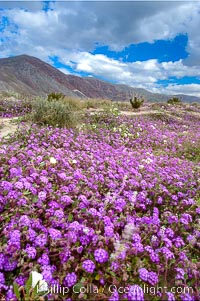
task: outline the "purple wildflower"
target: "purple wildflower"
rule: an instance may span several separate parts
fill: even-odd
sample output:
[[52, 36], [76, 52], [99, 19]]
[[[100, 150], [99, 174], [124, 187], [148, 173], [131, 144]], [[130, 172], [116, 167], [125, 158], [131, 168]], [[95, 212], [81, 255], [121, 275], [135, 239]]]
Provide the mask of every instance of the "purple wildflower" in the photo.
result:
[[188, 293], [184, 294], [182, 294], [180, 295], [180, 299], [183, 301], [193, 301], [198, 300], [192, 296]]
[[58, 219], [62, 219], [64, 216], [64, 214], [63, 210], [59, 209], [61, 210], [56, 210], [54, 214], [54, 216], [58, 218]]
[[184, 213], [184, 214], [181, 215], [180, 222], [183, 224], [187, 225], [192, 222], [192, 216], [189, 214]]
[[142, 245], [139, 241], [138, 243], [133, 243], [132, 246], [136, 251], [136, 253], [139, 252], [140, 252], [140, 253], [144, 251], [143, 243]]
[[0, 270], [3, 270], [4, 265], [5, 261], [5, 255], [2, 253], [0, 253]]
[[45, 253], [44, 252], [40, 258], [39, 257], [37, 261], [40, 265], [44, 266], [49, 265], [50, 259], [49, 261], [49, 256]]
[[92, 260], [85, 260], [82, 265], [83, 269], [89, 273], [93, 273], [95, 268], [95, 265]]
[[148, 281], [151, 285], [155, 286], [158, 282], [158, 275], [154, 272], [149, 272], [148, 275]]
[[40, 201], [44, 201], [46, 199], [47, 193], [44, 191], [40, 191], [38, 194], [38, 198]]
[[4, 274], [0, 272], [0, 286], [3, 284], [5, 284], [5, 279]]
[[183, 247], [185, 244], [182, 238], [180, 237], [178, 237], [174, 239], [173, 242], [176, 247], [179, 248]]
[[67, 177], [65, 172], [60, 172], [62, 173], [58, 173], [58, 177], [62, 180], [64, 181], [67, 180]]
[[118, 294], [117, 290], [113, 292], [111, 296], [108, 300], [111, 301], [119, 301], [119, 292]]
[[114, 231], [113, 227], [109, 226], [107, 226], [105, 227], [105, 231], [104, 235], [108, 237], [113, 237], [114, 233]]
[[33, 229], [29, 229], [28, 232], [28, 238], [30, 241], [34, 241], [35, 238], [37, 234]]
[[21, 190], [25, 187], [24, 186], [22, 181], [18, 181], [14, 184], [15, 188], [16, 188], [20, 190]]
[[2, 181], [1, 183], [1, 187], [5, 190], [9, 191], [12, 190], [13, 184], [7, 181]]
[[170, 228], [166, 228], [165, 231], [165, 235], [169, 236], [167, 237], [169, 238], [173, 238], [174, 236], [174, 231]]
[[141, 242], [141, 238], [139, 234], [135, 233], [134, 235], [133, 233], [132, 239], [134, 243], [140, 243]]
[[107, 252], [108, 251], [103, 250], [105, 249], [98, 248], [100, 249], [95, 250], [94, 255], [96, 261], [100, 263], [106, 263], [104, 262], [108, 261], [109, 256]]
[[42, 247], [46, 245], [47, 241], [47, 238], [45, 234], [41, 234], [36, 237], [34, 242], [36, 246]]
[[25, 282], [25, 277], [24, 277], [21, 275], [19, 275], [16, 279], [15, 277], [15, 282], [20, 286], [24, 286]]
[[30, 258], [34, 259], [36, 256], [37, 252], [35, 248], [33, 247], [27, 246], [29, 247], [26, 247], [25, 251], [27, 254], [28, 258]]
[[141, 280], [146, 281], [148, 280], [148, 276], [149, 274], [148, 270], [144, 268], [141, 268], [137, 271], [139, 272], [139, 276]]
[[7, 271], [11, 271], [15, 270], [15, 269], [17, 266], [18, 262], [10, 259], [6, 259], [8, 260], [5, 260], [4, 266], [4, 270]]
[[52, 270], [51, 272], [51, 267], [49, 266], [44, 266], [43, 268], [42, 275], [44, 279], [47, 283], [51, 282], [52, 278], [53, 280]]
[[184, 280], [184, 276], [185, 274], [184, 270], [180, 268], [176, 268], [177, 273], [176, 278], [178, 280], [182, 279], [183, 280]]
[[59, 230], [52, 228], [49, 229], [49, 234], [52, 240], [56, 240], [61, 238], [62, 236], [61, 232]]
[[127, 294], [128, 301], [144, 301], [144, 294], [142, 288], [138, 285], [133, 285], [129, 287], [129, 290]]
[[15, 300], [16, 300], [16, 297], [13, 291], [12, 287], [10, 287], [6, 294], [6, 301]]
[[174, 258], [174, 254], [166, 247], [162, 247], [161, 250], [164, 255], [165, 255], [166, 259], [173, 259]]
[[166, 300], [171, 301], [176, 301], [174, 294], [170, 292], [165, 293], [167, 294], [168, 299]]
[[72, 273], [68, 273], [66, 277], [65, 276], [65, 280], [64, 280], [68, 287], [72, 287], [77, 281], [77, 277], [75, 273], [73, 271]]
[[70, 196], [66, 195], [63, 195], [63, 197], [62, 195], [60, 199], [63, 204], [63, 205], [67, 206], [71, 204], [73, 202]]
[[30, 218], [26, 215], [22, 215], [19, 220], [19, 225], [24, 226], [25, 226], [29, 227], [31, 223]]

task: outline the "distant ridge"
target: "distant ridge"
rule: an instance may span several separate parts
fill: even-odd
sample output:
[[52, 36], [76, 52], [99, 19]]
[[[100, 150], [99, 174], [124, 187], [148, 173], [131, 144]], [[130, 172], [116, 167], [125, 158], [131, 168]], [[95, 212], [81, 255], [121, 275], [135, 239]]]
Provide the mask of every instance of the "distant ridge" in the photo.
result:
[[[148, 101], [165, 101], [173, 96], [159, 94], [155, 94], [147, 91], [147, 90], [139, 88], [135, 88], [125, 85], [117, 84], [113, 84], [91, 77], [80, 77], [72, 75], [66, 75], [57, 69], [37, 58], [26, 55], [21, 55], [13, 57], [0, 59], [0, 92], [10, 91], [33, 96], [44, 96], [52, 92], [60, 92], [68, 96], [83, 98], [100, 98], [121, 101], [128, 100], [134, 93], [144, 97]], [[194, 96], [190, 96], [182, 94], [181, 97], [183, 101], [190, 102], [200, 102], [199, 98]]]

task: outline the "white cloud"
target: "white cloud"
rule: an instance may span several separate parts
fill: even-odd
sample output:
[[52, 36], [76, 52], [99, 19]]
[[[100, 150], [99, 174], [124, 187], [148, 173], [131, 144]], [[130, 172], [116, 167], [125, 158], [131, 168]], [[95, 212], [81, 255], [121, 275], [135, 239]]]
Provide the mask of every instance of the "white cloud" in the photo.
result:
[[[49, 5], [52, 10], [42, 11], [43, 2], [31, 2], [19, 3], [1, 3], [1, 7], [5, 9], [0, 11], [0, 15], [8, 18], [9, 22], [0, 36], [4, 41], [0, 43], [0, 57], [5, 57], [11, 55], [16, 55], [24, 53], [38, 57], [50, 63], [49, 56], [58, 56], [61, 62], [74, 68], [76, 73], [81, 71], [87, 72], [92, 76], [99, 76], [114, 81], [155, 91], [160, 87], [155, 83], [159, 80], [164, 80], [171, 76], [177, 77], [190, 76], [199, 76], [200, 46], [200, 39], [198, 29], [200, 25], [200, 2], [171, 2], [167, 1], [153, 2], [103, 2], [67, 2], [51, 2]], [[110, 49], [120, 50], [132, 43], [149, 42], [159, 39], [170, 39], [181, 33], [187, 34], [189, 39], [187, 49], [189, 57], [183, 61], [160, 63], [155, 59], [142, 62], [126, 63], [109, 58], [104, 55], [92, 55], [89, 51], [93, 50], [97, 42], [101, 45], [109, 45]], [[166, 90], [185, 89], [183, 85], [170, 85]], [[199, 93], [195, 85], [187, 86], [189, 92]], [[67, 70], [60, 68], [61, 71], [68, 74]]]
[[69, 75], [67, 74], [71, 74], [71, 72], [64, 68], [56, 68], [63, 73]]
[[99, 54], [94, 55], [90, 53], [86, 52], [76, 51], [72, 52], [68, 51], [70, 52], [60, 54], [60, 60], [63, 64], [71, 66], [74, 70], [89, 73], [97, 76], [102, 77], [108, 80], [116, 81], [120, 83], [128, 84], [132, 86], [143, 87], [152, 90], [158, 80], [166, 80], [170, 77], [175, 77], [180, 78], [186, 76], [199, 76], [199, 68], [195, 66], [185, 66], [182, 60], [175, 62], [166, 62], [160, 63], [155, 59], [153, 59], [141, 62], [141, 61], [130, 63], [126, 63], [106, 57], [105, 55]]
[[29, 41], [30, 47], [26, 50], [28, 51], [35, 45], [45, 46], [49, 49], [53, 48], [56, 50], [62, 48], [67, 48], [83, 50], [87, 51], [92, 50], [97, 42], [101, 45], [109, 45], [111, 49], [119, 50], [132, 43], [147, 42], [152, 42], [157, 39], [169, 39], [174, 37], [179, 33], [187, 33], [191, 39], [188, 50], [192, 51], [196, 51], [196, 46], [194, 47], [192, 42], [198, 42], [198, 33], [197, 29], [200, 21], [199, 12], [200, 3], [196, 2], [189, 3], [183, 2], [128, 2], [59, 2], [51, 3], [52, 10], [47, 11], [35, 10], [27, 10], [14, 8], [11, 10], [2, 11], [3, 14], [8, 16], [11, 21], [18, 25], [18, 36], [12, 38], [16, 39], [17, 47], [16, 51], [20, 51], [26, 47]]
[[171, 84], [164, 88], [159, 89], [160, 94], [161, 93], [170, 94], [174, 95], [175, 94], [180, 94], [191, 95], [195, 96], [200, 97], [200, 84], [192, 84], [176, 85]]

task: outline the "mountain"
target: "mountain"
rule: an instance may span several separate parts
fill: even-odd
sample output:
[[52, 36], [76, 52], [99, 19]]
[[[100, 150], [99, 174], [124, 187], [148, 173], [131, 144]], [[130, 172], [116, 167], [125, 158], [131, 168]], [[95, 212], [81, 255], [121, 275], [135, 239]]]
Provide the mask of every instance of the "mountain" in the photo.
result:
[[0, 59], [0, 91], [12, 91], [24, 94], [37, 96], [38, 95], [45, 95], [50, 93], [54, 91], [57, 92], [61, 92], [68, 95], [74, 95], [72, 91], [66, 87], [66, 81], [64, 74], [48, 64], [36, 58], [25, 55], [21, 55], [15, 57]]
[[[131, 96], [136, 94], [143, 97], [148, 101], [166, 101], [170, 97], [162, 94], [154, 94], [144, 89], [131, 87], [126, 85], [118, 84], [113, 84], [91, 77], [80, 77], [72, 75], [67, 75], [39, 59], [28, 55], [21, 55], [19, 56], [0, 59], [0, 92], [7, 91], [16, 92], [22, 94], [36, 96], [45, 96], [53, 92], [60, 92], [69, 96], [83, 98], [96, 98], [116, 100], [120, 100], [122, 101], [130, 99]], [[200, 101], [198, 97], [184, 95], [180, 95], [183, 101], [191, 102]]]

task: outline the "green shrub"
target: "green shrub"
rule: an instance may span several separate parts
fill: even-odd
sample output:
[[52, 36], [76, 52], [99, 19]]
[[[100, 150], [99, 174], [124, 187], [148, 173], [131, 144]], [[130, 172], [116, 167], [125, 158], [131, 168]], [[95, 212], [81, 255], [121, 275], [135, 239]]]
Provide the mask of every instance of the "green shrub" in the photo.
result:
[[120, 110], [125, 111], [131, 110], [130, 109], [130, 105], [128, 101], [115, 101], [113, 102], [115, 106], [116, 107]]
[[53, 93], [50, 93], [47, 97], [47, 99], [49, 102], [54, 101], [58, 101], [64, 99], [65, 95], [61, 93], [51, 92]]
[[66, 96], [62, 99], [61, 98], [62, 103], [63, 103], [68, 106], [71, 110], [80, 110], [84, 108], [84, 101], [81, 100], [77, 98], [74, 98]]
[[79, 119], [79, 115], [77, 111], [72, 110], [69, 105], [66, 104], [61, 101], [57, 100], [58, 101], [49, 101], [45, 99], [37, 98], [33, 103], [33, 110], [31, 116], [32, 122], [43, 125], [50, 125], [56, 127], [65, 127], [69, 128], [74, 127], [76, 126]]
[[133, 96], [130, 100], [131, 105], [133, 109], [137, 109], [141, 107], [144, 102], [144, 99], [142, 98], [138, 98], [137, 96]]
[[168, 104], [173, 104], [171, 105], [177, 104], [181, 104], [182, 103], [181, 99], [177, 97], [172, 97], [174, 98], [171, 98], [168, 100], [167, 101]]
[[196, 162], [200, 162], [200, 143], [191, 144], [191, 142], [185, 142], [178, 151], [177, 154], [179, 157], [183, 157], [188, 160]]
[[155, 103], [150, 104], [150, 109], [153, 110], [159, 110], [157, 111], [163, 110], [167, 110], [169, 106], [168, 105], [167, 103], [159, 102]]
[[104, 99], [100, 99], [90, 98], [85, 101], [85, 107], [88, 109], [105, 109], [111, 107], [112, 103], [112, 101], [110, 100]]
[[92, 129], [93, 130], [98, 132], [104, 129], [110, 130], [118, 126], [118, 117], [120, 113], [118, 110], [119, 109], [114, 108], [108, 109], [110, 108], [107, 108], [102, 111], [98, 111], [91, 113], [86, 113], [84, 117], [85, 119], [85, 124], [87, 129], [90, 130]]
[[88, 99], [85, 101], [85, 105], [86, 109], [94, 109], [98, 108], [98, 102], [96, 100], [92, 99]]
[[22, 97], [22, 95], [14, 91], [2, 91], [1, 93], [1, 97], [5, 98], [10, 97], [8, 98], [13, 97], [17, 99], [21, 99]]

